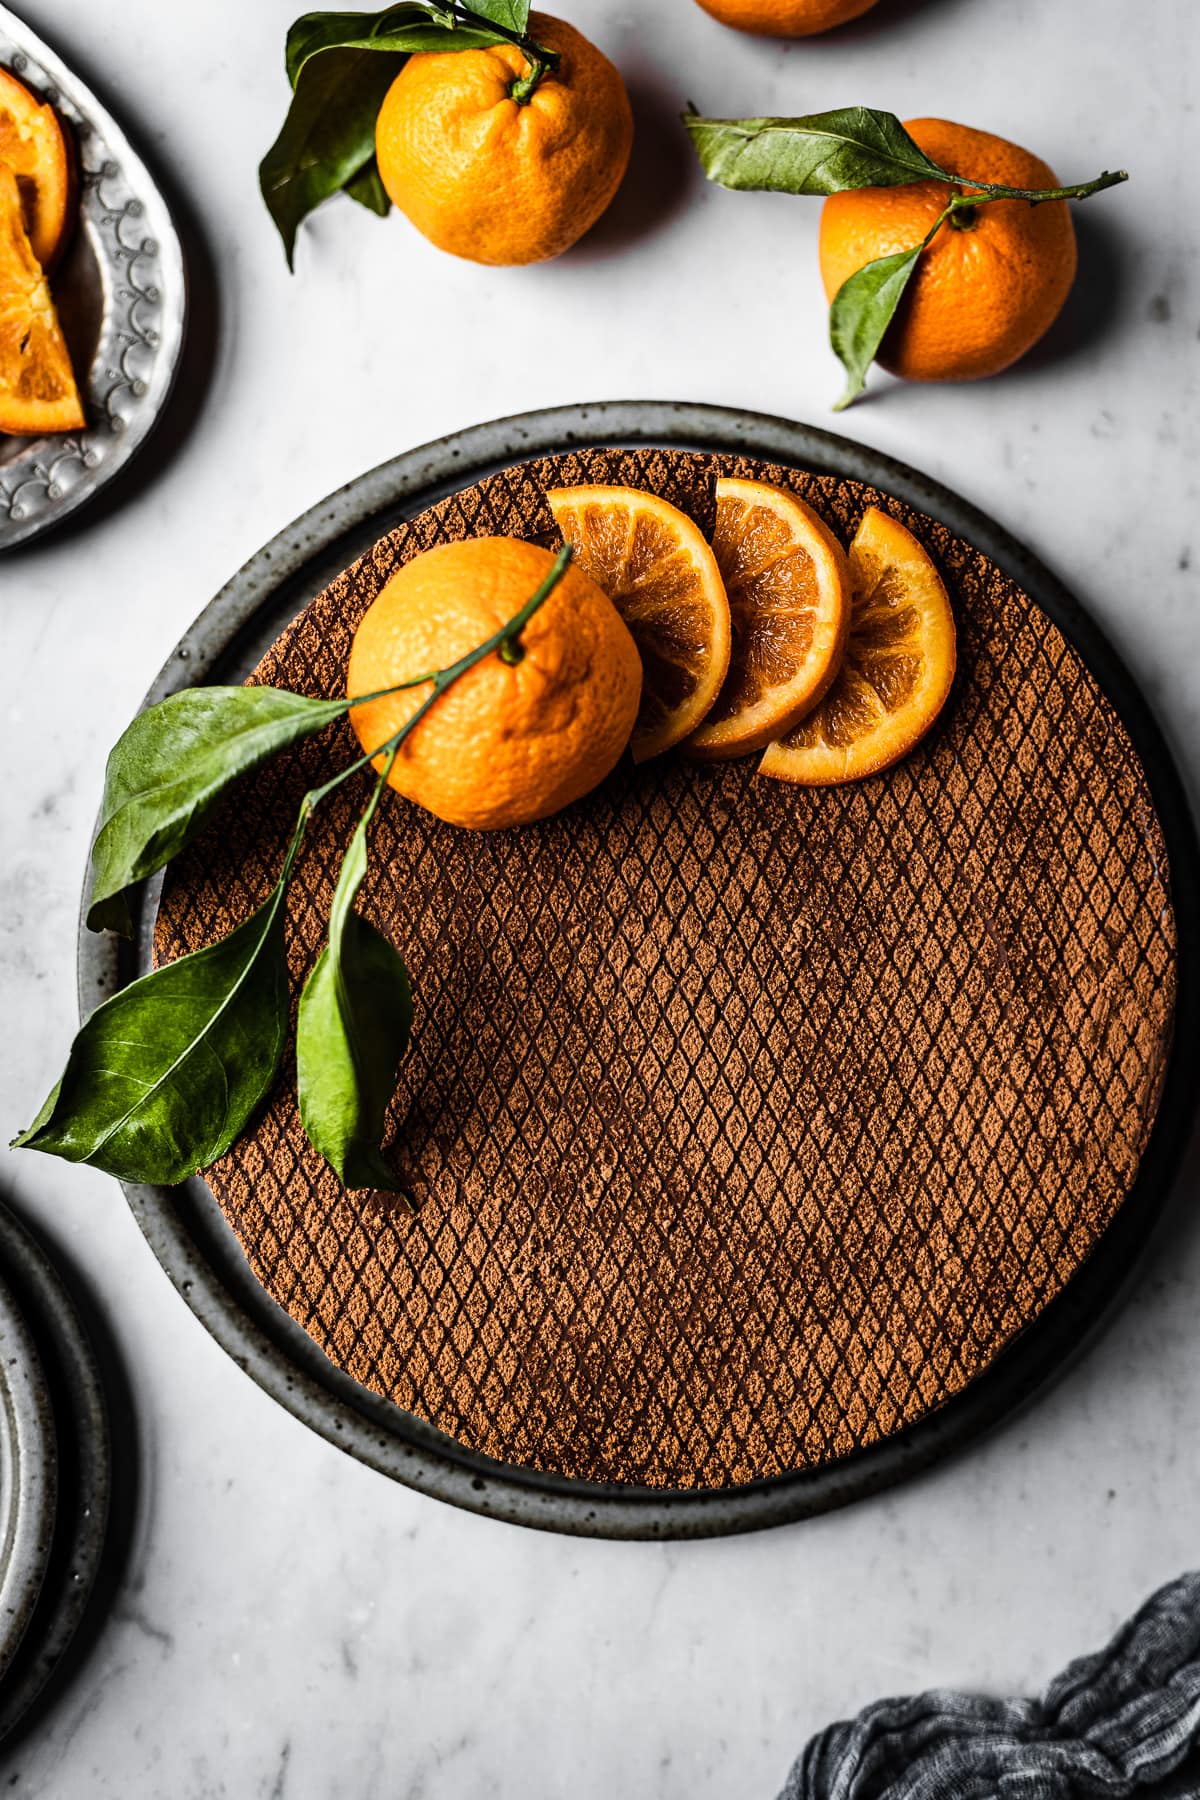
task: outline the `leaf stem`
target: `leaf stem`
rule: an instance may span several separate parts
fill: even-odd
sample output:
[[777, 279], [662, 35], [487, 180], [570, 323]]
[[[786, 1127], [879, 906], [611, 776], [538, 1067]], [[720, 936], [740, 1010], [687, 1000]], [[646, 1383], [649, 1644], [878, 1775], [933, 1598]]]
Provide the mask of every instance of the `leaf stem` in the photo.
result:
[[510, 89], [510, 96], [520, 104], [527, 104], [546, 72], [557, 68], [559, 61], [558, 52], [534, 42], [527, 32], [517, 32], [490, 18], [477, 14], [459, 0], [454, 0], [449, 10], [455, 22], [491, 31], [505, 41], [513, 44], [522, 51], [530, 65], [525, 74], [514, 81]]
[[1126, 171], [1104, 173], [1091, 182], [1044, 190], [1017, 189], [994, 184], [968, 182], [965, 178], [948, 175], [947, 179], [964, 189], [963, 193], [954, 195], [921, 242], [920, 249], [926, 248], [943, 224], [954, 219], [956, 215], [973, 211], [977, 207], [1003, 199], [1025, 200], [1033, 205], [1052, 200], [1082, 199], [1129, 179]]
[[1082, 199], [1128, 179], [1126, 171], [1106, 172], [1091, 182], [1047, 190], [1026, 190], [1006, 187], [994, 184], [969, 183], [963, 178], [951, 175], [946, 178], [968, 191], [953, 196], [923, 238], [919, 248], [926, 249], [943, 224], [953, 221], [956, 215], [972, 212], [979, 206], [1003, 199], [1024, 200], [1032, 204], [1059, 199]]
[[387, 785], [392, 766], [398, 753], [398, 746], [393, 746], [386, 755], [384, 766], [379, 772], [377, 781], [362, 820], [364, 831], [369, 827]]
[[952, 184], [970, 191], [969, 195], [957, 200], [951, 204], [959, 207], [1002, 199], [1021, 199], [1034, 204], [1055, 200], [1084, 199], [1128, 180], [1128, 173], [1123, 170], [1112, 172], [1105, 171], [1092, 181], [1042, 190], [1021, 189], [983, 182], [947, 173], [946, 178]]
[[959, 200], [955, 198], [950, 201], [927, 232], [917, 248], [923, 250], [928, 247], [943, 224], [949, 220], [957, 209], [965, 207], [968, 203]]
[[[506, 647], [516, 645], [524, 628], [551, 594], [566, 571], [572, 556], [572, 545], [564, 543], [543, 581], [515, 615], [490, 637], [450, 665], [394, 685], [390, 688], [347, 702], [350, 708], [371, 700], [431, 683], [431, 691], [402, 727], [378, 748], [360, 757], [325, 783], [306, 794], [302, 807], [301, 831], [309, 815], [324, 798], [350, 776], [382, 755], [387, 756], [384, 780], [400, 746], [441, 695], [463, 675], [493, 652], [503, 653]], [[293, 858], [297, 844], [295, 839], [288, 858]]]

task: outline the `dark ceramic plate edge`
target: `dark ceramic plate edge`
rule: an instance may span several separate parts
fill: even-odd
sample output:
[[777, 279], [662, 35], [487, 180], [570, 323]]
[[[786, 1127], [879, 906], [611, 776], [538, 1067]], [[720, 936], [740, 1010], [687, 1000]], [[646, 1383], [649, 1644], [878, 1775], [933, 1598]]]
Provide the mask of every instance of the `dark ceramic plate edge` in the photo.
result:
[[[731, 1488], [681, 1491], [580, 1482], [504, 1465], [473, 1452], [345, 1376], [260, 1287], [206, 1184], [198, 1178], [174, 1190], [123, 1184], [138, 1224], [173, 1282], [202, 1323], [252, 1378], [307, 1425], [350, 1454], [420, 1492], [501, 1520], [576, 1535], [626, 1539], [693, 1538], [752, 1530], [812, 1516], [886, 1488], [958, 1450], [1016, 1411], [1075, 1358], [1127, 1294], [1190, 1137], [1195, 1105], [1185, 1071], [1200, 1034], [1197, 943], [1200, 855], [1185, 791], [1161, 731], [1125, 665], [1083, 608], [1035, 556], [988, 516], [937, 482], [866, 445], [784, 419], [693, 403], [611, 401], [547, 409], [479, 425], [403, 454], [357, 478], [293, 522], [256, 554], [204, 609], [161, 671], [144, 703], [207, 679], [238, 679], [308, 599], [393, 524], [501, 466], [593, 443], [646, 444], [738, 453], [869, 483], [931, 515], [993, 558], [1064, 631], [1123, 720], [1143, 765], [1166, 840], [1179, 939], [1174, 1043], [1159, 1109], [1133, 1188], [1101, 1243], [1060, 1295], [965, 1391], [905, 1431], [833, 1464]], [[138, 894], [138, 939], [133, 947], [79, 930], [79, 989], [82, 1014], [147, 966], [158, 881]]]
[[72, 1292], [41, 1241], [8, 1206], [0, 1203], [0, 1265], [21, 1307], [44, 1372], [47, 1403], [53, 1419], [59, 1466], [56, 1512], [43, 1583], [31, 1619], [0, 1684], [0, 1740], [9, 1739], [35, 1713], [72, 1648], [93, 1595], [108, 1541], [112, 1463], [108, 1406], [95, 1352]]

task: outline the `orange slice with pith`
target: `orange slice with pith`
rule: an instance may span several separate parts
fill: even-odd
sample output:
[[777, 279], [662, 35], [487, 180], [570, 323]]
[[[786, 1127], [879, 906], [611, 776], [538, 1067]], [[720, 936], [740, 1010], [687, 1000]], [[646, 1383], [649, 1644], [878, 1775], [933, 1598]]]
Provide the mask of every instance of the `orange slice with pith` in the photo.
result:
[[55, 261], [68, 233], [74, 195], [74, 159], [62, 124], [56, 112], [9, 72], [0, 68], [0, 161], [15, 173], [32, 252], [43, 269], [49, 269]]
[[626, 487], [591, 485], [547, 491], [547, 498], [560, 533], [573, 547], [578, 564], [612, 599], [634, 639], [643, 663], [642, 703], [630, 742], [634, 761], [644, 761], [678, 744], [698, 727], [720, 693], [730, 662], [731, 630], [729, 605], [714, 554], [694, 521], [657, 495]]
[[82, 427], [85, 419], [67, 348], [42, 267], [33, 252], [25, 226], [16, 178], [11, 169], [0, 163], [0, 433], [38, 435]]
[[759, 750], [788, 730], [817, 704], [837, 673], [846, 643], [850, 617], [850, 581], [846, 555], [828, 527], [801, 499], [778, 487], [752, 480], [720, 479], [716, 485], [716, 523], [712, 545], [729, 601], [732, 623], [732, 653], [729, 671], [716, 702], [686, 748], [705, 758], [726, 759]]
[[788, 733], [767, 748], [758, 769], [761, 774], [805, 785], [836, 785], [884, 771], [912, 749], [934, 723], [950, 692], [955, 666], [955, 626], [947, 592], [929, 556], [911, 533], [888, 515], [871, 506], [865, 514], [848, 552], [853, 604], [849, 636], [840, 672], [820, 703]]

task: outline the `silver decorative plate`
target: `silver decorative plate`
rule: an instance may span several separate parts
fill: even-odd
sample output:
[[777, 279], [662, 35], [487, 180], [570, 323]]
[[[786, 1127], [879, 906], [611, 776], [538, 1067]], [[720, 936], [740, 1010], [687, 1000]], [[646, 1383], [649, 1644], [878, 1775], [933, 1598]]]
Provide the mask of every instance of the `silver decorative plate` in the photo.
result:
[[79, 207], [73, 237], [51, 283], [89, 419], [85, 430], [36, 438], [0, 436], [0, 549], [10, 548], [50, 528], [90, 498], [126, 464], [145, 441], [169, 397], [183, 341], [186, 295], [183, 252], [166, 204], [146, 168], [111, 115], [47, 45], [12, 12], [0, 4], [0, 63], [57, 109], [72, 131], [79, 164]]

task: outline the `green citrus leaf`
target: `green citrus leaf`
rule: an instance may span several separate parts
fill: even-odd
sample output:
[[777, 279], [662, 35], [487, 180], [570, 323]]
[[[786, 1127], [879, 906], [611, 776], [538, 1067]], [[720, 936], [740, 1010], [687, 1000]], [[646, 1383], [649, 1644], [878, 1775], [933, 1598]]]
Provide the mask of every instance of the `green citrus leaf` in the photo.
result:
[[864, 390], [866, 375], [925, 245], [919, 244], [911, 250], [899, 252], [874, 260], [853, 273], [836, 293], [830, 309], [830, 342], [848, 373], [847, 389], [833, 410], [843, 410]]
[[[414, 0], [373, 13], [311, 13], [298, 18], [288, 32], [285, 63], [293, 94], [284, 126], [259, 166], [260, 191], [283, 241], [289, 267], [293, 266], [296, 233], [302, 220], [321, 202], [354, 183], [374, 156], [376, 119], [385, 94], [410, 53], [485, 47], [505, 40], [482, 21], [479, 26], [457, 24], [452, 6]], [[378, 211], [378, 194], [368, 181], [354, 196]]]
[[379, 217], [385, 217], [390, 210], [391, 202], [381, 179], [376, 161], [372, 159], [347, 185], [344, 190], [349, 197]]
[[93, 883], [87, 918], [90, 930], [131, 931], [124, 889], [162, 867], [196, 837], [229, 784], [290, 745], [317, 732], [348, 709], [346, 700], [320, 700], [272, 687], [199, 687], [177, 693], [140, 714], [123, 734], [108, 758], [100, 825], [92, 851]]
[[855, 106], [807, 116], [716, 120], [687, 111], [683, 118], [709, 180], [729, 188], [778, 191], [799, 195], [825, 195], [866, 186], [891, 186], [929, 179], [945, 181], [951, 178], [921, 151], [895, 115]]
[[530, 8], [529, 0], [472, 0], [470, 10], [477, 15], [485, 17], [519, 35], [526, 33]]
[[413, 0], [375, 12], [322, 12], [306, 14], [295, 21], [287, 33], [285, 63], [290, 86], [295, 92], [305, 65], [322, 52], [332, 50], [358, 50], [400, 54], [486, 46], [501, 40], [483, 24], [476, 28], [457, 24], [451, 4], [439, 5], [436, 0]]
[[224, 939], [141, 978], [100, 1006], [76, 1035], [63, 1076], [32, 1125], [14, 1144], [93, 1165], [126, 1180], [172, 1185], [215, 1160], [231, 1144], [265, 1096], [275, 1076], [287, 1036], [288, 998], [283, 916], [284, 877], [264, 906]]
[[342, 866], [331, 909], [329, 938], [304, 988], [299, 1007], [296, 1044], [298, 1097], [302, 1122], [312, 1145], [329, 1162], [347, 1189], [366, 1188], [402, 1193], [402, 1188], [380, 1152], [386, 1112], [394, 1090], [396, 1071], [410, 1035], [413, 1013], [409, 982], [403, 961], [389, 941], [353, 908], [367, 869], [367, 831], [374, 804], [355, 831]]
[[375, 121], [386, 92], [405, 61], [402, 55], [376, 55], [356, 50], [330, 50], [309, 60], [301, 75], [282, 130], [261, 163], [259, 171], [261, 194], [283, 241], [289, 268], [293, 268], [296, 233], [302, 220], [321, 203], [351, 182], [375, 154]]

